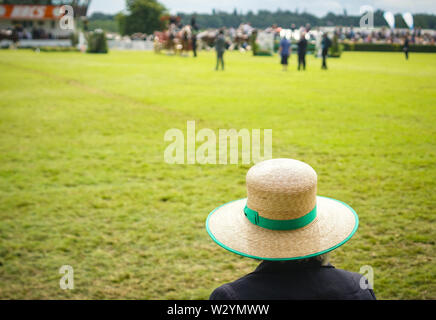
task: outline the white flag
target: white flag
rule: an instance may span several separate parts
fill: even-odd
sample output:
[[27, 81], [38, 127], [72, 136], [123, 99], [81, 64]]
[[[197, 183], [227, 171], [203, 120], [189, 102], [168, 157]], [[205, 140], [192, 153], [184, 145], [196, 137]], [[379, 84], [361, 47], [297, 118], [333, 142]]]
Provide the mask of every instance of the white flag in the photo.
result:
[[384, 12], [383, 16], [386, 21], [390, 27], [391, 29], [395, 28], [395, 18], [392, 12], [387, 12], [389, 11], [385, 12]]
[[403, 13], [402, 16], [407, 25], [410, 29], [413, 29], [414, 27], [414, 23], [412, 14], [409, 12], [405, 12], [407, 13]]

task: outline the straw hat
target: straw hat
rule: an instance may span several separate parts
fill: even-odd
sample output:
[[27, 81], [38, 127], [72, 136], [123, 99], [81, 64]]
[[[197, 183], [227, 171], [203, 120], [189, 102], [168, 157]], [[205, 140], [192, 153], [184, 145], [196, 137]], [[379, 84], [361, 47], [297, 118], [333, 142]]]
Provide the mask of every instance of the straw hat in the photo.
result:
[[297, 160], [289, 159], [273, 159], [258, 163], [249, 170], [246, 177], [247, 193], [247, 198], [233, 201], [214, 209], [209, 215], [206, 222], [207, 231], [214, 241], [225, 249], [240, 255], [263, 260], [288, 260], [309, 258], [328, 252], [340, 246], [349, 240], [358, 228], [358, 217], [355, 211], [349, 206], [341, 201], [316, 195], [317, 187], [317, 175], [313, 168], [307, 164]]

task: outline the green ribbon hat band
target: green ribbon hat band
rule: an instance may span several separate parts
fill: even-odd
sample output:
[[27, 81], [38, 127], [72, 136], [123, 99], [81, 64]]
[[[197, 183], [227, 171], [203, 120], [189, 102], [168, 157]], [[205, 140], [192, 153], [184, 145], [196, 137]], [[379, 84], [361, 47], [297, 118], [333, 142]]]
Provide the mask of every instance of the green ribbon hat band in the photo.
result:
[[301, 228], [309, 224], [315, 219], [317, 214], [316, 205], [315, 205], [314, 209], [305, 215], [301, 217], [296, 219], [286, 220], [274, 220], [263, 217], [259, 215], [257, 211], [251, 209], [245, 206], [244, 211], [245, 215], [250, 222], [256, 225], [267, 229], [276, 230], [293, 230]]

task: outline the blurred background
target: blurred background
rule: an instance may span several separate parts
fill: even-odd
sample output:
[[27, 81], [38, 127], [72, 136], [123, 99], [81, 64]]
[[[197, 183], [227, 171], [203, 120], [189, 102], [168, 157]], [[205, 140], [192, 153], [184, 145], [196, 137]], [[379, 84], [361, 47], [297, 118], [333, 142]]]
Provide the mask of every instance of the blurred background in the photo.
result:
[[[214, 244], [204, 228], [208, 213], [223, 203], [246, 197], [245, 176], [251, 164], [175, 164], [164, 162], [164, 153], [170, 142], [163, 140], [168, 129], [179, 129], [187, 138], [187, 121], [195, 121], [196, 131], [206, 128], [218, 135], [219, 129], [272, 129], [273, 158], [294, 158], [310, 164], [318, 174], [318, 194], [343, 200], [358, 212], [360, 223], [358, 232], [347, 244], [332, 252], [331, 263], [338, 268], [359, 272], [364, 265], [374, 269], [374, 292], [379, 299], [436, 299], [435, 229], [436, 139], [436, 6], [434, 1], [354, 1], [336, 0], [274, 1], [77, 0], [0, 0], [0, 299], [207, 299], [215, 287], [251, 272], [260, 262], [234, 255]], [[74, 269], [74, 289], [63, 289], [59, 284], [63, 265]], [[289, 41], [292, 49], [286, 73], [280, 64], [280, 43]], [[217, 72], [217, 35], [222, 31], [225, 68]], [[299, 69], [297, 56], [307, 55], [304, 70]]]

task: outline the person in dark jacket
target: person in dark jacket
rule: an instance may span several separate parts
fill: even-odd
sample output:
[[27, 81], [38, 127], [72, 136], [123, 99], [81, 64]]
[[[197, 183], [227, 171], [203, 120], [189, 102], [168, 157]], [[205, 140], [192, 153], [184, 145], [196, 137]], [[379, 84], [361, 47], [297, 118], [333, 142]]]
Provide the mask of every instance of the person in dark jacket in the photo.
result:
[[246, 181], [248, 198], [232, 201], [218, 207], [210, 213], [206, 221], [206, 230], [214, 241], [223, 248], [236, 254], [262, 261], [254, 271], [233, 282], [223, 284], [214, 290], [210, 296], [210, 300], [299, 299], [309, 300], [316, 299], [333, 299], [348, 300], [352, 299], [371, 300], [375, 299], [372, 283], [360, 274], [334, 268], [328, 261], [328, 253], [347, 242], [358, 229], [358, 216], [350, 206], [336, 199], [317, 196], [317, 176], [312, 167], [300, 161], [291, 159], [273, 159], [257, 163], [247, 172]]
[[403, 50], [404, 51], [406, 60], [408, 60], [409, 54], [409, 35], [407, 34], [404, 39]]
[[327, 261], [329, 255], [324, 255], [309, 259], [290, 261], [264, 261], [251, 273], [231, 283], [225, 284], [214, 290], [210, 296], [210, 300], [261, 300], [265, 299], [278, 300], [312, 300], [316, 299], [329, 300], [375, 300], [376, 298], [373, 290], [365, 278], [360, 274], [337, 269]]
[[323, 36], [321, 43], [322, 53], [322, 69], [327, 69], [326, 61], [328, 53], [328, 50], [331, 45], [331, 42], [327, 35], [327, 33], [324, 33]]
[[226, 43], [224, 35], [224, 30], [222, 29], [220, 29], [217, 37], [215, 41], [215, 48], [217, 56], [216, 70], [218, 70], [220, 63], [223, 71], [224, 69], [224, 53], [226, 49]]
[[304, 71], [306, 67], [306, 59], [307, 45], [307, 41], [305, 37], [305, 33], [303, 33], [302, 32], [301, 37], [298, 43], [298, 70], [300, 70], [300, 66], [304, 67], [303, 68]]
[[194, 25], [193, 23], [192, 25], [191, 36], [193, 55], [195, 57], [197, 57], [197, 39], [198, 27], [195, 22], [195, 17], [194, 15], [192, 19], [191, 20], [191, 24], [193, 20]]
[[279, 51], [281, 58], [281, 62], [283, 69], [283, 71], [287, 71], [288, 63], [288, 59], [292, 51], [291, 42], [285, 37], [283, 37], [280, 42]]
[[194, 57], [197, 57], [197, 32], [194, 28], [193, 31], [191, 35], [192, 46], [193, 54]]

